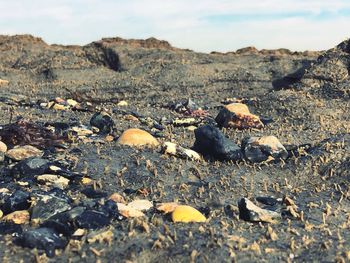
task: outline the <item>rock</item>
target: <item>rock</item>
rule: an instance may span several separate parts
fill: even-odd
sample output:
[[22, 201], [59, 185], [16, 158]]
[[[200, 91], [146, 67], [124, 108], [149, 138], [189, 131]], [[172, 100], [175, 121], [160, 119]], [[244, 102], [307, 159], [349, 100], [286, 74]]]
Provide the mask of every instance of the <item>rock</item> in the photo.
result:
[[265, 205], [271, 206], [275, 206], [276, 205], [282, 201], [281, 199], [277, 199], [273, 197], [256, 197], [256, 201], [257, 201]]
[[223, 135], [219, 129], [210, 125], [202, 126], [195, 130], [195, 135], [196, 139], [193, 147], [191, 148], [195, 151], [205, 156], [210, 157], [216, 160], [227, 161], [238, 161], [242, 159], [243, 155], [240, 147], [230, 140]]
[[9, 222], [0, 222], [0, 235], [15, 234], [21, 234], [22, 232], [22, 227], [19, 225]]
[[49, 161], [45, 159], [37, 157], [31, 157], [26, 159], [25, 159], [16, 164], [11, 171], [12, 175], [16, 177], [21, 177], [39, 175], [45, 173], [49, 168]]
[[196, 152], [190, 149], [187, 149], [170, 142], [165, 142], [162, 147], [162, 151], [163, 153], [186, 159], [189, 159], [199, 161], [201, 160], [201, 156]]
[[62, 176], [50, 174], [44, 174], [36, 177], [37, 181], [44, 184], [49, 186], [53, 186], [61, 189], [65, 189], [68, 185], [70, 181], [70, 180]]
[[259, 117], [253, 114], [251, 114], [247, 105], [240, 103], [232, 103], [225, 106], [219, 113], [215, 119], [219, 126], [220, 127], [227, 127], [240, 129], [259, 128], [263, 128], [264, 126]]
[[283, 146], [275, 136], [265, 136], [263, 137], [250, 137], [243, 139], [242, 144], [242, 149], [246, 158], [252, 162], [260, 162], [265, 161], [269, 159], [273, 160], [284, 159], [288, 159], [288, 153], [284, 146]]
[[5, 158], [5, 153], [1, 152], [0, 153], [0, 163], [4, 162]]
[[9, 81], [7, 80], [0, 79], [0, 86], [4, 85], [8, 85], [9, 83]]
[[55, 230], [49, 228], [41, 227], [41, 228], [30, 230], [23, 233], [20, 237], [15, 240], [15, 244], [22, 245], [20, 246], [31, 248], [36, 248], [41, 250], [45, 250], [47, 256], [51, 257], [55, 256], [55, 249], [64, 249], [68, 242], [65, 238], [60, 236]]
[[126, 106], [128, 106], [128, 102], [123, 100], [119, 102], [118, 101], [117, 106], [123, 107]]
[[60, 104], [54, 103], [52, 107], [51, 108], [55, 110], [62, 111], [62, 110], [66, 110], [69, 108], [67, 106]]
[[3, 204], [0, 203], [0, 208], [3, 212], [4, 214], [8, 214], [15, 211], [22, 210], [27, 210], [30, 206], [30, 194], [27, 192], [20, 190], [16, 190], [15, 192], [4, 200]]
[[3, 218], [4, 221], [8, 221], [13, 223], [16, 224], [28, 224], [30, 220], [30, 215], [28, 211], [27, 210], [24, 210], [20, 211], [16, 211], [11, 213], [7, 215]]
[[112, 131], [114, 126], [114, 122], [110, 115], [104, 112], [97, 112], [91, 117], [90, 121], [90, 125], [98, 128], [99, 129], [99, 133], [103, 134], [107, 134], [111, 132]]
[[117, 193], [113, 193], [109, 198], [111, 200], [115, 202], [115, 203], [119, 203], [126, 204], [126, 202], [123, 196]]
[[0, 209], [0, 220], [2, 218], [3, 214], [3, 213]]
[[160, 144], [159, 143], [152, 135], [145, 131], [140, 129], [129, 129], [125, 131], [124, 131], [122, 135], [119, 137], [118, 142], [119, 144], [133, 146], [143, 146], [156, 147]]
[[43, 155], [43, 151], [40, 150], [30, 145], [26, 145], [24, 146], [19, 146], [7, 151], [6, 154], [6, 156], [16, 161], [20, 161], [31, 157], [40, 157]]
[[72, 99], [67, 99], [66, 102], [69, 106], [74, 107], [78, 105], [79, 103], [76, 101]]
[[198, 120], [194, 118], [183, 118], [181, 119], [177, 118], [171, 122], [175, 126], [179, 127], [184, 126], [184, 127], [196, 125], [196, 124], [200, 123], [200, 120]]
[[71, 131], [79, 137], [80, 136], [88, 136], [93, 134], [93, 131], [83, 126], [84, 127], [73, 127], [69, 130]]
[[257, 206], [247, 198], [242, 198], [238, 203], [239, 213], [240, 219], [242, 219], [246, 221], [257, 222], [263, 222], [274, 223], [276, 220], [281, 218], [281, 216], [279, 213], [265, 209], [263, 209]]
[[127, 218], [134, 218], [139, 217], [143, 217], [146, 215], [141, 211], [136, 209], [128, 206], [124, 204], [120, 203], [118, 203], [118, 210], [121, 215]]
[[102, 212], [94, 210], [86, 210], [75, 219], [76, 224], [79, 228], [92, 229], [96, 229], [104, 227], [109, 225], [111, 219]]
[[178, 205], [179, 207], [179, 204], [175, 202], [171, 202], [167, 203], [159, 203], [156, 208], [159, 211], [165, 213], [163, 214], [167, 214], [173, 212]]
[[1, 153], [5, 153], [7, 150], [7, 146], [4, 142], [0, 141], [0, 151]]
[[153, 206], [152, 202], [151, 202], [147, 200], [135, 200], [131, 202], [127, 205], [130, 208], [135, 209], [141, 211], [149, 210], [149, 209], [153, 207]]
[[205, 216], [193, 207], [185, 205], [180, 205], [176, 207], [172, 213], [172, 218], [173, 222], [184, 222], [186, 223], [191, 222], [205, 222], [206, 220]]

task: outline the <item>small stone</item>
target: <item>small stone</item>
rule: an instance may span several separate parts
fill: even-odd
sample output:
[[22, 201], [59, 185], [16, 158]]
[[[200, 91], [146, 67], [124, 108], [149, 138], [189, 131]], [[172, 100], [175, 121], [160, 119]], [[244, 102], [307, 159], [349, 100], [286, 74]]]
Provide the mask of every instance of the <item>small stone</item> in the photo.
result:
[[16, 224], [28, 224], [30, 220], [30, 215], [28, 211], [27, 210], [24, 210], [20, 211], [16, 211], [11, 213], [7, 215], [3, 218], [4, 221], [8, 221], [13, 223]]
[[114, 137], [111, 135], [107, 135], [104, 140], [107, 142], [111, 142], [114, 141]]
[[66, 102], [68, 105], [74, 107], [78, 105], [79, 103], [76, 101], [72, 99], [67, 99]]
[[197, 124], [201, 121], [194, 118], [188, 118], [178, 119], [178, 118], [174, 120], [173, 119], [172, 124], [175, 126], [194, 126], [192, 125]]
[[43, 174], [44, 173], [48, 170], [49, 166], [49, 161], [45, 159], [37, 157], [31, 157], [23, 160], [16, 164], [11, 171], [13, 176], [18, 177], [30, 176]]
[[15, 243], [24, 247], [35, 248], [45, 250], [47, 256], [51, 257], [55, 256], [55, 249], [64, 249], [68, 242], [65, 238], [60, 236], [55, 230], [44, 227], [39, 228], [31, 230], [23, 233], [20, 237], [15, 240]]
[[165, 142], [162, 147], [162, 152], [165, 154], [167, 154], [175, 156], [182, 158], [194, 160], [198, 161], [201, 160], [201, 156], [196, 152], [192, 150], [184, 148], [175, 144], [176, 143], [169, 142]]
[[145, 131], [140, 129], [129, 129], [125, 131], [124, 131], [122, 135], [119, 137], [118, 142], [119, 144], [133, 146], [146, 146], [155, 147], [159, 145], [159, 143], [152, 135]]
[[128, 102], [123, 100], [119, 102], [118, 101], [117, 106], [122, 106], [120, 107], [127, 106], [128, 106]]
[[238, 161], [244, 158], [240, 147], [230, 140], [224, 136], [224, 134], [217, 128], [210, 125], [202, 126], [195, 130], [195, 134], [196, 140], [192, 149], [197, 152], [205, 156], [210, 157], [216, 160], [227, 161]]
[[225, 106], [219, 113], [215, 119], [219, 126], [220, 127], [227, 127], [240, 129], [259, 128], [263, 128], [264, 126], [259, 117], [253, 114], [251, 114], [247, 105], [240, 103], [232, 103]]
[[126, 115], [124, 117], [125, 120], [137, 122], [140, 120], [138, 118], [130, 114]]
[[26, 145], [24, 146], [19, 146], [7, 151], [6, 154], [6, 156], [16, 161], [20, 161], [31, 157], [40, 157], [43, 155], [43, 151], [40, 150], [30, 145]]
[[190, 125], [192, 126], [188, 126], [187, 129], [189, 131], [194, 131], [198, 128], [196, 126]]
[[242, 149], [246, 158], [252, 162], [262, 162], [270, 159], [271, 160], [285, 159], [288, 157], [288, 153], [284, 146], [283, 146], [275, 136], [266, 136], [262, 137], [250, 137], [243, 139], [242, 144]]
[[0, 209], [0, 220], [2, 218], [3, 214], [3, 213]]
[[178, 205], [179, 207], [179, 204], [175, 202], [171, 202], [167, 203], [159, 203], [156, 208], [159, 211], [165, 213], [163, 214], [167, 214], [173, 212]]
[[0, 152], [5, 153], [7, 150], [7, 146], [4, 142], [0, 141]]
[[45, 184], [49, 186], [53, 186], [57, 187], [61, 189], [65, 189], [68, 185], [70, 181], [70, 180], [62, 176], [50, 174], [44, 174], [36, 177], [36, 179], [40, 182]]
[[133, 218], [140, 217], [144, 217], [145, 215], [142, 211], [138, 210], [121, 203], [119, 203], [117, 204], [119, 213], [123, 216], [127, 218]]
[[149, 209], [153, 207], [153, 206], [152, 202], [151, 202], [147, 200], [135, 200], [131, 202], [127, 205], [130, 208], [135, 209], [141, 211], [149, 210]]
[[13, 194], [6, 198], [5, 199], [5, 200], [1, 202], [0, 207], [4, 214], [8, 214], [15, 211], [22, 210], [27, 210], [30, 206], [31, 202], [30, 201], [30, 194], [27, 192], [20, 190], [16, 190]]
[[7, 80], [0, 79], [0, 86], [3, 85], [8, 85], [9, 83], [9, 81]]
[[79, 229], [81, 228], [78, 229], [74, 232], [72, 236], [75, 237], [81, 237], [85, 235], [86, 231], [85, 229]]
[[125, 204], [126, 202], [123, 196], [117, 193], [113, 193], [109, 198], [111, 200], [115, 202], [116, 203], [121, 203]]
[[77, 136], [88, 136], [93, 134], [93, 131], [84, 127], [72, 127], [70, 130], [74, 132], [74, 134], [75, 132]]
[[90, 185], [94, 183], [95, 182], [91, 179], [87, 177], [83, 177], [81, 180], [81, 183], [84, 185]]
[[52, 107], [52, 109], [60, 111], [65, 110], [68, 108], [64, 105], [55, 103]]
[[191, 222], [205, 222], [206, 220], [205, 216], [193, 207], [185, 205], [180, 205], [176, 207], [172, 213], [172, 218], [173, 222], [184, 222], [186, 223]]
[[112, 131], [114, 126], [114, 122], [111, 116], [108, 114], [104, 112], [97, 112], [91, 117], [90, 121], [90, 125], [98, 128], [99, 129], [99, 133], [103, 134], [107, 134], [111, 132]]
[[275, 223], [276, 219], [280, 219], [281, 215], [279, 213], [265, 209], [263, 209], [257, 206], [247, 198], [243, 198], [238, 202], [239, 214], [240, 218], [246, 221], [257, 222], [262, 222]]
[[96, 229], [104, 227], [109, 225], [111, 219], [102, 212], [94, 210], [87, 210], [83, 212], [83, 213], [76, 217], [75, 221], [77, 225], [79, 228], [90, 229]]

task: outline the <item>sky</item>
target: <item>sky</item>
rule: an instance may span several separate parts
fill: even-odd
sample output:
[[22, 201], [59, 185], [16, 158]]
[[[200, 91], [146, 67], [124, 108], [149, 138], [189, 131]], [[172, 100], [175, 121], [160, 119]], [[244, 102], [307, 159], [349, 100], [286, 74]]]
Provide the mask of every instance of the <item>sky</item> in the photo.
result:
[[154, 37], [169, 41], [174, 47], [187, 48], [202, 52], [218, 51], [225, 52], [248, 46], [254, 46], [260, 49], [288, 48], [295, 51], [314, 50], [325, 50], [333, 47], [342, 41], [350, 37], [350, 0], [0, 0], [0, 34], [12, 35], [17, 34], [31, 34], [43, 38], [48, 44], [87, 44], [105, 37], [142, 38]]

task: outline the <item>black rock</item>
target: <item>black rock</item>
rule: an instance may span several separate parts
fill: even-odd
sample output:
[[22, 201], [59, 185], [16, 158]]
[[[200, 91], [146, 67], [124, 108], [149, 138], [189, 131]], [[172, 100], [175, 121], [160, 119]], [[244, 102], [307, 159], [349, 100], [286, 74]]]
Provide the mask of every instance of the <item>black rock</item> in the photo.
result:
[[92, 126], [96, 127], [99, 129], [99, 133], [102, 134], [107, 134], [111, 132], [113, 128], [114, 124], [114, 122], [111, 117], [111, 116], [106, 113], [102, 112], [98, 112], [94, 114], [90, 120], [91, 127]]
[[14, 166], [12, 170], [12, 175], [16, 177], [20, 177], [29, 176], [39, 175], [43, 174], [48, 170], [49, 166], [49, 161], [45, 159], [36, 157], [32, 157], [21, 161]]
[[56, 197], [52, 196], [45, 196], [43, 199], [38, 201], [32, 209], [32, 213], [31, 218], [33, 220], [39, 220], [39, 222], [43, 222], [53, 216], [57, 214], [71, 209], [71, 206], [66, 201]]
[[14, 243], [21, 246], [31, 248], [36, 248], [41, 250], [45, 250], [47, 257], [51, 257], [55, 256], [55, 249], [64, 249], [68, 242], [66, 238], [61, 236], [54, 230], [50, 228], [43, 227], [25, 232], [19, 237], [15, 239]]
[[3, 204], [1, 205], [0, 203], [0, 208], [3, 212], [5, 214], [20, 210], [27, 210], [30, 206], [30, 193], [20, 190], [16, 190], [12, 195], [6, 198], [5, 199]]
[[22, 227], [20, 225], [8, 222], [0, 222], [0, 233], [1, 235], [14, 234], [21, 234], [22, 232]]
[[217, 128], [210, 125], [206, 125], [200, 127], [195, 130], [195, 134], [196, 140], [192, 149], [197, 152], [205, 156], [210, 157], [216, 160], [227, 161], [237, 161], [242, 159], [243, 155], [240, 147], [230, 140], [224, 136], [224, 134]]
[[96, 229], [104, 227], [109, 225], [110, 221], [110, 218], [104, 213], [99, 211], [93, 210], [86, 210], [76, 218], [75, 222], [76, 224], [79, 228], [92, 229]]
[[263, 209], [257, 206], [247, 198], [243, 198], [238, 202], [239, 214], [240, 219], [247, 221], [256, 222], [272, 222], [276, 219], [278, 219], [282, 216], [280, 214], [274, 211]]
[[88, 187], [86, 188], [81, 191], [83, 194], [89, 198], [100, 198], [107, 197], [108, 194], [106, 192], [98, 191], [92, 188], [92, 187]]
[[272, 206], [276, 206], [274, 205], [278, 204], [278, 200], [276, 198], [272, 197], [256, 197], [256, 200], [261, 203], [265, 205]]

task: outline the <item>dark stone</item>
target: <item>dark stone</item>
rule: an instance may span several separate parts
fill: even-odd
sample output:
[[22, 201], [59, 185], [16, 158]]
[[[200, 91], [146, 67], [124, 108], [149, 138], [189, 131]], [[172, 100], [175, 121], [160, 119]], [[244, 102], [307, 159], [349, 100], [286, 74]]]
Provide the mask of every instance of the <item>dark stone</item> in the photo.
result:
[[8, 222], [0, 222], [0, 233], [1, 235], [14, 234], [21, 234], [22, 232], [22, 227], [20, 225]]
[[243, 198], [238, 202], [239, 214], [240, 219], [247, 221], [256, 222], [271, 222], [276, 219], [278, 219], [282, 216], [280, 214], [274, 211], [266, 209], [263, 209], [257, 206], [247, 198]]
[[45, 196], [42, 201], [40, 199], [32, 209], [32, 213], [31, 220], [36, 219], [40, 221], [38, 222], [43, 222], [53, 216], [57, 214], [68, 210], [72, 208], [71, 207], [66, 201], [61, 199], [54, 196]]
[[210, 125], [207, 125], [200, 127], [195, 130], [195, 134], [196, 140], [192, 149], [197, 152], [205, 156], [210, 157], [216, 160], [225, 161], [238, 161], [242, 159], [243, 155], [240, 147], [230, 140], [224, 136], [224, 134], [217, 128]]
[[99, 129], [99, 133], [102, 134], [107, 134], [111, 132], [113, 130], [114, 122], [110, 115], [106, 114], [108, 113], [100, 112], [98, 112], [94, 114], [90, 120], [91, 127], [92, 126], [96, 127]]
[[228, 121], [236, 118], [236, 114], [232, 112], [225, 108], [222, 108], [216, 117], [215, 120], [220, 128], [229, 126], [228, 125]]
[[107, 197], [108, 194], [106, 192], [98, 191], [92, 188], [92, 187], [88, 187], [84, 189], [81, 192], [86, 196], [89, 198], [102, 198]]
[[32, 157], [21, 161], [13, 167], [12, 172], [13, 176], [18, 177], [31, 176], [44, 174], [48, 169], [49, 167], [49, 161], [45, 159], [36, 157]]
[[274, 205], [278, 204], [278, 200], [276, 198], [270, 197], [256, 197], [256, 200], [261, 203], [265, 205], [272, 206], [276, 206]]
[[109, 225], [111, 219], [102, 212], [94, 210], [87, 210], [77, 217], [75, 221], [77, 226], [80, 228], [91, 229], [96, 229], [104, 227]]
[[16, 190], [13, 194], [5, 199], [3, 205], [0, 204], [0, 208], [3, 212], [5, 215], [15, 211], [22, 210], [27, 210], [30, 206], [30, 193], [20, 190]]
[[102, 204], [98, 210], [103, 213], [108, 217], [112, 219], [115, 218], [117, 218], [119, 216], [117, 204], [113, 201], [111, 200], [107, 200], [104, 204], [103, 206]]
[[65, 237], [60, 237], [58, 233], [54, 230], [50, 228], [42, 227], [37, 229], [26, 231], [19, 237], [15, 240], [15, 244], [25, 247], [32, 248], [36, 248], [41, 250], [45, 250], [47, 257], [51, 257], [55, 256], [55, 249], [64, 249], [68, 242]]

